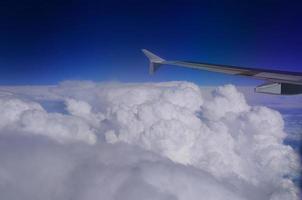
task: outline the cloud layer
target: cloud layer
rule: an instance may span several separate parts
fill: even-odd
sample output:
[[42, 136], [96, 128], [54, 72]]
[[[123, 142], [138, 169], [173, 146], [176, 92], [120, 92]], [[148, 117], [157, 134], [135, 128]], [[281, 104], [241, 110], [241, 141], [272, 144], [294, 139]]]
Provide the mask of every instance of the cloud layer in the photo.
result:
[[52, 87], [28, 87], [2, 92], [0, 96], [0, 192], [4, 199], [170, 199], [245, 199], [250, 200], [272, 199], [298, 199], [298, 191], [291, 179], [299, 173], [299, 159], [291, 147], [283, 144], [286, 134], [282, 117], [278, 112], [265, 107], [248, 105], [244, 96], [231, 84], [216, 89], [210, 96], [204, 97], [200, 88], [192, 83], [179, 82], [132, 84], [81, 82], [68, 81]]

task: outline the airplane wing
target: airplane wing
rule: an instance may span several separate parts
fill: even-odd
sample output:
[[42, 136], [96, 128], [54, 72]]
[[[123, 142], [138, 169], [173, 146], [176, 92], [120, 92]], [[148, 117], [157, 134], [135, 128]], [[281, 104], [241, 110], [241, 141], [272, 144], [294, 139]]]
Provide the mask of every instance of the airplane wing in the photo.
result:
[[201, 70], [205, 70], [215, 72], [228, 74], [233, 75], [245, 76], [257, 79], [264, 80], [268, 83], [256, 87], [255, 91], [258, 92], [264, 93], [285, 95], [294, 94], [302, 94], [302, 72], [290, 72], [284, 71], [263, 69], [253, 68], [249, 68], [226, 65], [214, 64], [198, 62], [186, 61], [170, 61], [163, 59], [147, 50], [143, 49], [143, 53], [147, 56], [150, 62], [150, 69], [149, 67], [150, 74], [153, 74], [160, 66], [164, 64], [192, 68]]

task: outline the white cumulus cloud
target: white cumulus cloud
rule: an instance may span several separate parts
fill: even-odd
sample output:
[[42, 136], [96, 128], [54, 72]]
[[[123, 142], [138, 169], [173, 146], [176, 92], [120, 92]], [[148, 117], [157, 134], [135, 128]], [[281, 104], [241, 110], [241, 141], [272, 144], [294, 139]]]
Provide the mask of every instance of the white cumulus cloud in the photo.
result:
[[0, 97], [0, 193], [6, 199], [145, 199], [207, 199], [211, 200], [232, 199], [260, 200], [269, 199], [298, 199], [299, 192], [292, 180], [299, 172], [299, 159], [293, 149], [283, 143], [286, 136], [283, 119], [279, 112], [266, 107], [248, 105], [243, 94], [231, 85], [219, 87], [209, 96], [204, 97], [202, 89], [194, 84], [186, 82], [176, 82], [133, 84], [80, 82], [66, 81], [57, 86], [33, 88], [6, 88]]

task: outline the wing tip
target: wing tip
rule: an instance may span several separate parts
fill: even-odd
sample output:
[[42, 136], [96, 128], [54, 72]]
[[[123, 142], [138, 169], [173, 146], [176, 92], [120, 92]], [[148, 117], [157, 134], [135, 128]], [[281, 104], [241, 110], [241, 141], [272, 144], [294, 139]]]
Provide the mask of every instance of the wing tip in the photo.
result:
[[142, 49], [142, 51], [149, 60], [150, 62], [155, 63], [161, 63], [165, 61], [166, 60], [162, 58], [153, 53], [146, 49]]
[[162, 65], [165, 60], [162, 58], [158, 56], [146, 49], [141, 49], [142, 51], [149, 60], [150, 64], [149, 65], [149, 74], [152, 75], [153, 75], [156, 70]]

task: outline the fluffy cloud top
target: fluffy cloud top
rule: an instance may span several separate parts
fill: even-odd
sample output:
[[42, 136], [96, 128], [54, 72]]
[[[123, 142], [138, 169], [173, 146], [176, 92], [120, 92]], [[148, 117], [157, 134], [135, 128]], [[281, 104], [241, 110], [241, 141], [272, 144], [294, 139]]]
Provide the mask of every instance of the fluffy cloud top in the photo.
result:
[[261, 200], [298, 199], [298, 190], [291, 179], [299, 173], [299, 159], [291, 147], [283, 144], [285, 137], [283, 119], [278, 112], [265, 107], [248, 105], [243, 95], [232, 84], [217, 88], [208, 98], [203, 97], [201, 88], [191, 83], [180, 82], [133, 84], [102, 84], [90, 82], [75, 82], [69, 81], [53, 87], [28, 88], [17, 91], [27, 95], [15, 95], [13, 89], [0, 95], [0, 192], [4, 199], [162, 199], [206, 199], [210, 200], [231, 199]]

